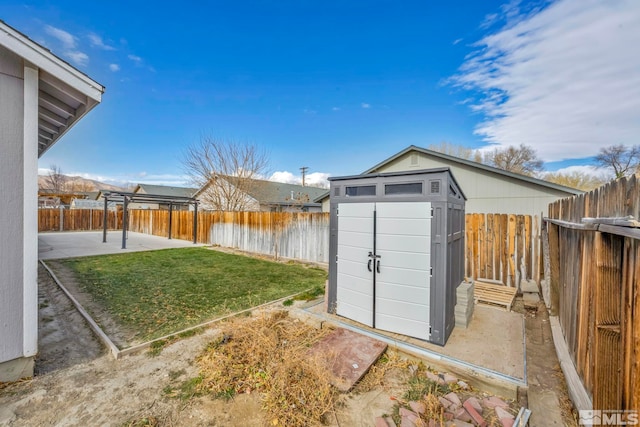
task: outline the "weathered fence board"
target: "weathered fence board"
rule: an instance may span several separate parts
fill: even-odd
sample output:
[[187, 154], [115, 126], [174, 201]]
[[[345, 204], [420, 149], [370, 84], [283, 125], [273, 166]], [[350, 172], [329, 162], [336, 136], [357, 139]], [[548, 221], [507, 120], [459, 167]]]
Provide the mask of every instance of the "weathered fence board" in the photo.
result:
[[598, 230], [597, 220], [584, 227], [582, 218], [608, 219], [632, 216], [637, 220], [640, 213], [640, 189], [634, 176], [615, 181], [589, 193], [557, 201], [549, 206], [549, 219], [561, 222], [547, 222], [546, 230], [549, 240], [551, 311], [557, 314], [569, 352], [585, 390], [590, 394], [594, 410], [637, 410], [640, 406], [640, 301], [638, 281], [640, 270], [640, 242], [629, 227], [604, 226]]
[[[46, 208], [38, 210], [38, 232], [53, 231], [78, 231], [103, 230], [103, 210], [99, 209], [75, 209], [67, 210], [55, 208], [53, 209]], [[108, 211], [107, 227], [111, 230], [122, 228], [122, 212], [111, 211]]]
[[468, 278], [477, 279], [488, 279], [501, 282], [505, 285], [518, 288], [521, 280], [539, 280], [540, 249], [538, 223], [537, 217], [521, 215], [493, 214], [466, 214], [466, 251], [465, 274]]

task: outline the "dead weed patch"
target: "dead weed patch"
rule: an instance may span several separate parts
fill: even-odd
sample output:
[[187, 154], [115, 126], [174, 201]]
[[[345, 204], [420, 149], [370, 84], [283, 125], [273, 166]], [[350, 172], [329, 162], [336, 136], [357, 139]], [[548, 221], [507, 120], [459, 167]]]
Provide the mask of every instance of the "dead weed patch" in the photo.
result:
[[232, 397], [238, 393], [262, 392], [262, 406], [265, 413], [264, 423], [273, 426], [306, 426], [321, 423], [324, 416], [333, 411], [338, 392], [330, 385], [328, 372], [322, 362], [309, 356], [309, 347], [326, 334], [327, 330], [318, 330], [296, 319], [289, 318], [286, 310], [250, 318], [233, 320], [224, 326], [221, 339], [210, 344], [198, 360], [202, 381], [199, 386], [201, 390], [219, 397]]

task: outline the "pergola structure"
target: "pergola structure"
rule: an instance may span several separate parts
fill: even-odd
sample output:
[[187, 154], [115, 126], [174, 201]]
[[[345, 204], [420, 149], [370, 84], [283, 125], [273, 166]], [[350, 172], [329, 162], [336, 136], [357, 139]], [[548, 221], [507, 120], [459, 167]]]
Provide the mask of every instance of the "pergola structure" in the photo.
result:
[[172, 238], [172, 214], [174, 205], [193, 205], [193, 244], [197, 243], [197, 226], [198, 200], [192, 197], [171, 196], [163, 195], [144, 194], [128, 192], [106, 191], [102, 193], [104, 198], [103, 235], [103, 243], [107, 242], [107, 214], [109, 201], [123, 203], [123, 220], [122, 249], [126, 249], [126, 238], [128, 219], [128, 204], [133, 202], [150, 203], [156, 203], [160, 202], [169, 204], [168, 240]]

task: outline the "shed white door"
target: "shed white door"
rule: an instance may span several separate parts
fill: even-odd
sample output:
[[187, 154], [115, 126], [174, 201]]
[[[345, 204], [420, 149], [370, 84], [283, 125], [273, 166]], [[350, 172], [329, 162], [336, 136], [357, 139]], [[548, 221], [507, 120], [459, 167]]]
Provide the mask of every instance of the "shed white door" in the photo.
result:
[[373, 292], [372, 273], [368, 268], [368, 253], [373, 250], [373, 224], [374, 203], [348, 203], [338, 205], [338, 244], [337, 253], [338, 257], [337, 270], [337, 300], [336, 313], [369, 326], [373, 326]]
[[430, 288], [431, 206], [429, 202], [413, 202], [391, 203], [380, 202], [376, 203], [342, 203], [338, 208], [337, 314], [373, 327], [422, 339], [429, 339], [430, 313]]
[[380, 266], [377, 270], [376, 284], [375, 327], [381, 329], [426, 340], [429, 339], [430, 317], [431, 223], [431, 204], [427, 202], [406, 202], [402, 203], [376, 203], [377, 214], [376, 253], [379, 257]]

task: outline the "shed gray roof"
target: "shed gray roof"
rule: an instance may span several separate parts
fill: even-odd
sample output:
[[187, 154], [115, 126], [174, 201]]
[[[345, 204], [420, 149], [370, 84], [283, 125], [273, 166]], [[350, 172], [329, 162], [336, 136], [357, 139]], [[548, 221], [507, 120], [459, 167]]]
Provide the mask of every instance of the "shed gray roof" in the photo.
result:
[[514, 179], [523, 181], [532, 184], [557, 190], [576, 195], [583, 194], [583, 191], [544, 180], [515, 173], [507, 171], [487, 165], [469, 160], [464, 159], [412, 145], [383, 161], [362, 173], [362, 175], [377, 172], [380, 168], [412, 151], [416, 151], [442, 160], [472, 167]]
[[133, 193], [140, 193], [145, 194], [165, 196], [176, 197], [192, 197], [196, 193], [197, 189], [193, 188], [180, 187], [148, 184], [144, 184], [142, 183], [137, 185]]

